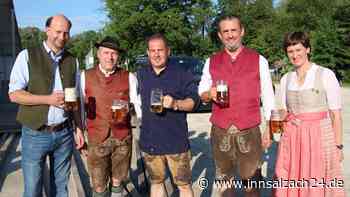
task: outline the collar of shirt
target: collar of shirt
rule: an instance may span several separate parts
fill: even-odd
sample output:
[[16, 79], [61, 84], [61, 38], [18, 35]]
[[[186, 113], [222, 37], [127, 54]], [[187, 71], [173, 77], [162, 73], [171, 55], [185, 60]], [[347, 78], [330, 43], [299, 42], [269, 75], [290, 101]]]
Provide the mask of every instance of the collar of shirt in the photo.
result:
[[241, 52], [243, 49], [243, 45], [242, 45], [233, 53], [229, 53], [226, 49], [225, 51], [230, 57], [231, 58], [231, 62], [235, 62], [238, 56]]
[[99, 64], [99, 68], [101, 72], [106, 76], [104, 77], [108, 77], [113, 74], [116, 70], [116, 66], [114, 67], [112, 71], [108, 71], [102, 68], [101, 64]]
[[149, 70], [154, 76], [158, 76], [159, 77], [165, 73], [166, 73], [166, 71], [168, 68], [168, 62], [167, 62], [165, 67], [157, 74], [155, 70], [153, 69], [152, 65], [149, 66]]
[[53, 61], [57, 63], [59, 62], [63, 55], [64, 49], [62, 49], [55, 54], [54, 51], [49, 48], [45, 41], [44, 40], [43, 45], [44, 47], [47, 52], [50, 56]]

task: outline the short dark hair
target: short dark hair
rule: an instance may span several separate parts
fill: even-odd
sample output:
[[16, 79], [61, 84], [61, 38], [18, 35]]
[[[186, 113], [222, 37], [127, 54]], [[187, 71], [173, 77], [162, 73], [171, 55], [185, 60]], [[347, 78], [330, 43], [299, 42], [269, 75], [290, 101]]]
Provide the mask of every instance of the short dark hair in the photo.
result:
[[[55, 16], [51, 16], [48, 18], [47, 19], [45, 23], [45, 27], [47, 28], [51, 26], [52, 21], [54, 17]], [[69, 30], [71, 28], [72, 24], [70, 20], [65, 16], [63, 16], [67, 21], [69, 26]]]
[[284, 51], [287, 52], [287, 48], [290, 46], [296, 45], [300, 43], [301, 44], [306, 48], [310, 48], [311, 50], [310, 39], [309, 35], [305, 32], [290, 32], [285, 35], [283, 45]]
[[149, 42], [152, 40], [162, 40], [165, 44], [165, 45], [168, 49], [168, 42], [166, 38], [163, 34], [159, 33], [156, 33], [150, 36], [146, 39], [147, 47], [148, 49], [149, 47]]
[[224, 14], [222, 16], [221, 14], [218, 18], [217, 23], [217, 30], [220, 31], [220, 23], [225, 20], [238, 20], [241, 30], [244, 26], [243, 25], [240, 17], [236, 15], [232, 15]]

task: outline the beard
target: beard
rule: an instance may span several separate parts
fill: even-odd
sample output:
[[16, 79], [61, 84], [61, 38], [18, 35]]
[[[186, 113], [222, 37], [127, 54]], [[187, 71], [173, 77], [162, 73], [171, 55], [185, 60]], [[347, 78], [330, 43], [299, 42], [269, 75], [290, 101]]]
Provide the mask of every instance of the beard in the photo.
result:
[[230, 52], [235, 52], [241, 45], [241, 43], [225, 43], [224, 45], [226, 49]]

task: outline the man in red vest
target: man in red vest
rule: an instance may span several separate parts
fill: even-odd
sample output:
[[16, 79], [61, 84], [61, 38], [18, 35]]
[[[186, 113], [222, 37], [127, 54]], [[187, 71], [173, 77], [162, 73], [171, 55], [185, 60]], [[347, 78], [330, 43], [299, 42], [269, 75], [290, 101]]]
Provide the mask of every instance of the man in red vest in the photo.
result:
[[[122, 181], [127, 178], [130, 165], [131, 153], [131, 146], [132, 142], [129, 109], [129, 104], [133, 103], [135, 107], [137, 114], [140, 114], [138, 108], [139, 104], [136, 89], [137, 81], [136, 77], [127, 71], [117, 66], [119, 55], [121, 50], [117, 42], [112, 37], [106, 37], [100, 43], [96, 43], [99, 64], [93, 68], [86, 71], [81, 76], [81, 88], [84, 102], [86, 106], [86, 123], [88, 134], [88, 165], [94, 191], [92, 196], [97, 197], [110, 196], [110, 190], [113, 196], [124, 196], [123, 192]], [[111, 190], [107, 185], [108, 181], [111, 185]]]
[[[199, 94], [204, 102], [213, 102], [212, 113], [210, 120], [212, 124], [211, 135], [211, 142], [214, 160], [216, 167], [216, 178], [224, 180], [233, 180], [233, 174], [237, 171], [246, 186], [249, 180], [254, 180], [260, 176], [259, 170], [263, 147], [267, 147], [270, 142], [268, 135], [268, 128], [262, 136], [259, 127], [261, 122], [260, 105], [260, 97], [263, 105], [265, 120], [269, 120], [271, 111], [274, 107], [274, 97], [271, 79], [267, 60], [255, 51], [242, 45], [242, 38], [245, 32], [239, 16], [228, 16], [222, 16], [218, 21], [218, 36], [224, 47], [224, 49], [216, 53], [209, 58], [204, 66], [203, 73], [199, 86]], [[245, 196], [259, 196], [258, 188], [249, 188], [245, 190]], [[227, 91], [228, 97], [227, 102], [222, 103], [219, 93], [221, 90]], [[225, 188], [221, 188], [219, 192], [223, 195], [230, 191]]]

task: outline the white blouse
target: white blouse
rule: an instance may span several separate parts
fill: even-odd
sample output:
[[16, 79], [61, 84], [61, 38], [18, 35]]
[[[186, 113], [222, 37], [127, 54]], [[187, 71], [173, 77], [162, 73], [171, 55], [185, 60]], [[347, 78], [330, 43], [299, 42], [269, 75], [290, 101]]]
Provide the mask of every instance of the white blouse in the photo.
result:
[[[322, 78], [323, 86], [326, 92], [328, 106], [330, 110], [336, 110], [341, 109], [341, 102], [342, 104], [341, 95], [341, 88], [337, 79], [333, 71], [327, 68], [322, 67], [324, 68], [322, 74]], [[322, 66], [320, 66], [313, 63], [307, 72], [305, 77], [304, 84], [300, 86], [297, 83], [297, 76], [296, 71], [291, 72], [291, 76], [290, 81], [288, 86], [288, 90], [297, 91], [309, 89], [314, 88], [314, 82], [316, 75], [316, 70]], [[281, 99], [280, 102], [282, 108], [286, 109], [286, 93], [287, 73], [282, 77], [280, 85], [279, 94]]]

